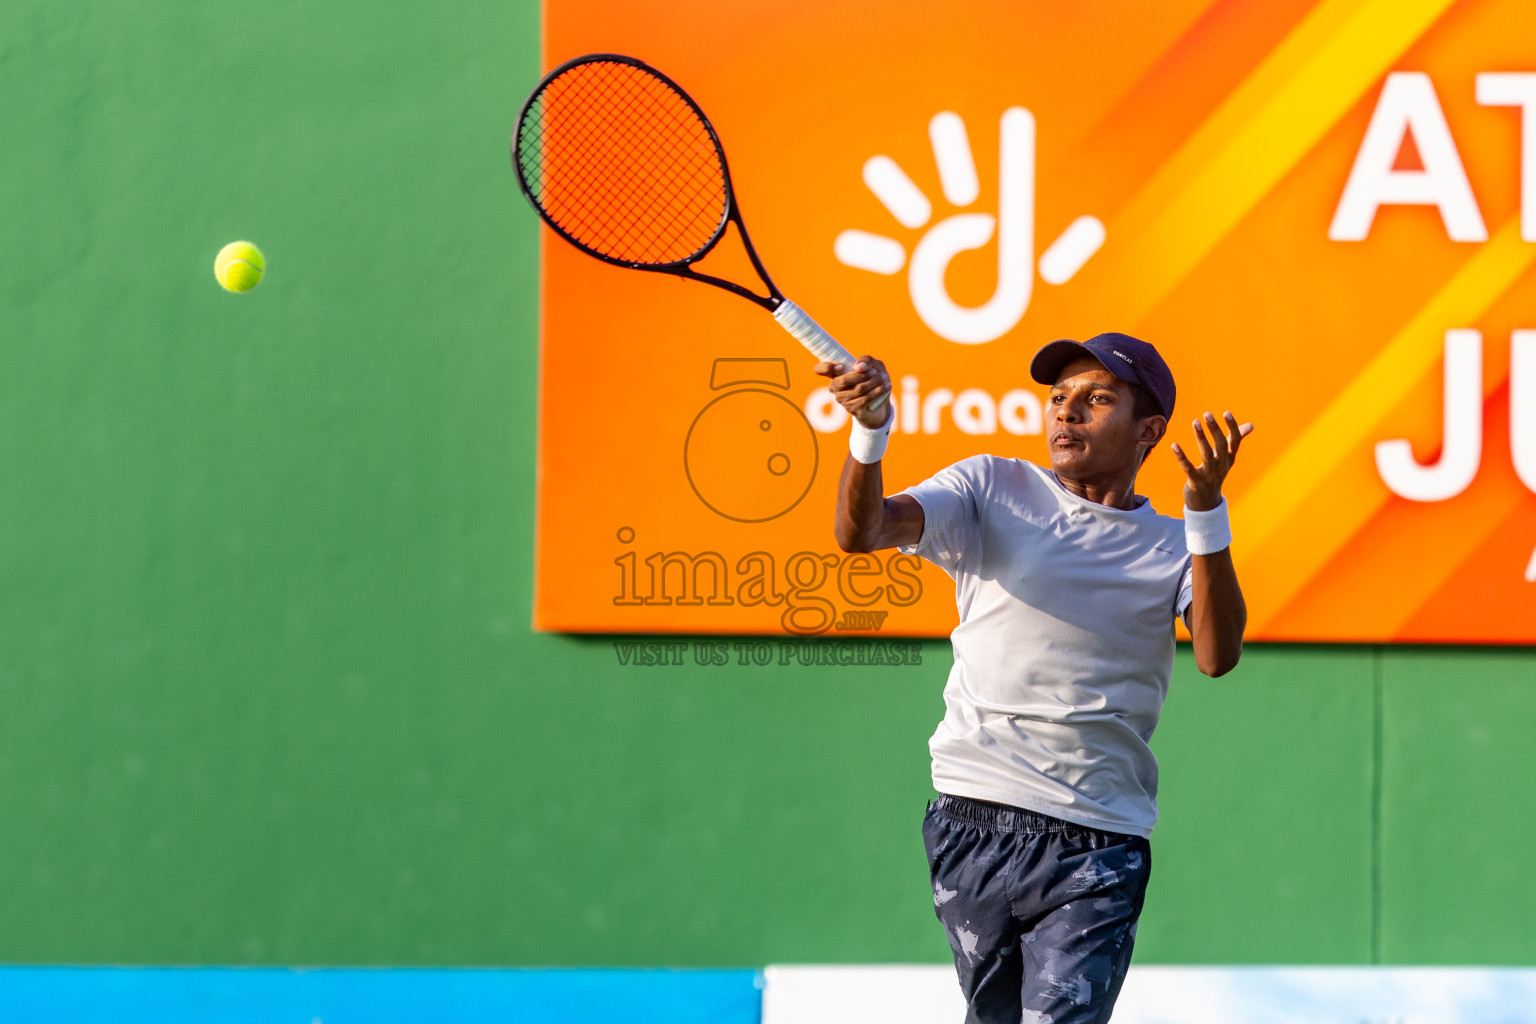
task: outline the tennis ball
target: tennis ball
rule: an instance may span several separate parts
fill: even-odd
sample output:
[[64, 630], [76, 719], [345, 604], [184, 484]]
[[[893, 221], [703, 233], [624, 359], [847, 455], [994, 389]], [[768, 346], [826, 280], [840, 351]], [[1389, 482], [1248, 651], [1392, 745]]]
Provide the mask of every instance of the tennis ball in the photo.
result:
[[237, 241], [228, 244], [219, 251], [214, 264], [215, 275], [220, 285], [228, 291], [239, 293], [249, 291], [260, 282], [264, 274], [265, 262], [261, 251], [252, 243], [245, 241]]

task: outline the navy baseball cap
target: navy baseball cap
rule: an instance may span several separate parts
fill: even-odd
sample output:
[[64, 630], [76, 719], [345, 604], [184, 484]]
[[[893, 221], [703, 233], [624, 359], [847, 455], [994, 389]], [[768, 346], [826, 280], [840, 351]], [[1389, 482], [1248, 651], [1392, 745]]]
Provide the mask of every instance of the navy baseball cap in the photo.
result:
[[1171, 371], [1156, 349], [1151, 344], [1122, 333], [1103, 333], [1081, 343], [1071, 340], [1054, 341], [1041, 348], [1033, 358], [1030, 368], [1031, 379], [1045, 385], [1055, 385], [1062, 369], [1075, 360], [1087, 355], [1094, 357], [1118, 378], [1145, 388], [1154, 397], [1162, 414], [1171, 419], [1177, 390]]

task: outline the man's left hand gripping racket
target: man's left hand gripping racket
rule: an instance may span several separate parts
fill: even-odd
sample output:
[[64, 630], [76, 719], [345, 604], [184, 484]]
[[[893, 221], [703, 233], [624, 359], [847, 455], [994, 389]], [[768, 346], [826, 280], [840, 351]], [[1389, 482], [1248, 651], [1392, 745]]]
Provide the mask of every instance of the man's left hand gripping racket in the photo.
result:
[[[673, 274], [714, 285], [761, 305], [817, 358], [853, 367], [852, 355], [774, 285], [754, 249], [738, 209], [721, 143], [700, 107], [673, 80], [634, 57], [602, 53], [578, 57], [555, 68], [537, 86], [522, 107], [512, 141], [512, 158], [521, 189], [546, 223], [563, 238], [591, 256], [622, 267]], [[732, 221], [768, 294], [761, 296], [737, 283], [698, 272], [691, 267], [715, 247]], [[885, 395], [869, 407], [878, 409]]]

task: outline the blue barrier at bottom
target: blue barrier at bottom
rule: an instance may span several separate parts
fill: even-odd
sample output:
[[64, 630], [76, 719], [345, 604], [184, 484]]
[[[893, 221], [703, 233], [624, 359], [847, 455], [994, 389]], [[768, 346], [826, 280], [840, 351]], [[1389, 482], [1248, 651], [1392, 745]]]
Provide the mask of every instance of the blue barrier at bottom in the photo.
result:
[[489, 969], [0, 967], [0, 1019], [77, 1024], [400, 1024], [479, 1022], [548, 1024], [760, 1024], [762, 975], [756, 970], [665, 969]]

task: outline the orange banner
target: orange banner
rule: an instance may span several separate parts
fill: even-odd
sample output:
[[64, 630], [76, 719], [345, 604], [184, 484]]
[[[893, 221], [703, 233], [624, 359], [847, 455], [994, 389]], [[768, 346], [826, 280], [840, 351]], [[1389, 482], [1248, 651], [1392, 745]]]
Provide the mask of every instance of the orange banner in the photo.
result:
[[[634, 54], [669, 74], [700, 103], [721, 136], [747, 227], [776, 284], [853, 352], [883, 358], [897, 383], [898, 424], [883, 469], [891, 493], [979, 451], [1048, 464], [1038, 386], [1026, 366], [1043, 342], [1121, 330], [1155, 343], [1173, 368], [1180, 394], [1169, 438], [1182, 440], [1199, 411], [1229, 409], [1258, 425], [1227, 485], [1252, 639], [1525, 643], [1536, 639], [1536, 9], [1521, 0], [1120, 0], [1087, 4], [754, 2], [546, 0], [545, 66], [594, 50]], [[855, 556], [838, 551], [830, 526], [848, 430], [806, 354], [761, 308], [713, 287], [603, 265], [542, 229], [543, 294], [536, 627], [563, 631], [942, 636], [956, 623], [952, 582], [936, 567], [893, 552]], [[1137, 481], [1159, 511], [1179, 515], [1182, 477], [1164, 442]], [[728, 236], [700, 269], [756, 285], [735, 238]]]

